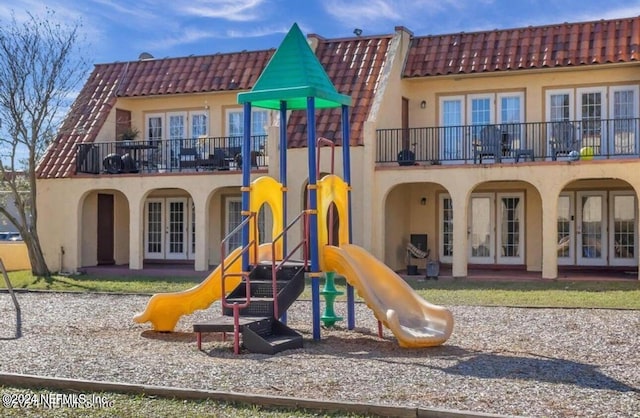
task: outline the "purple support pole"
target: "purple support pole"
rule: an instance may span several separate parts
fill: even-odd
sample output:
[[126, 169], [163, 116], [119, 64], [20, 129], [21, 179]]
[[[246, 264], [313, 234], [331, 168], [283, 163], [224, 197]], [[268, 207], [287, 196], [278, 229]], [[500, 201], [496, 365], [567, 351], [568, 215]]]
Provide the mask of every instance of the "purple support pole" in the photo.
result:
[[[342, 105], [342, 132], [343, 170], [344, 180], [349, 186], [351, 185], [350, 160], [350, 134], [349, 111], [349, 107], [346, 105]], [[355, 329], [355, 295], [353, 286], [347, 284], [347, 323], [349, 331]], [[348, 227], [349, 242], [352, 243], [352, 216], [351, 191], [348, 189], [348, 216], [349, 220]]]
[[[251, 147], [251, 103], [247, 101], [244, 105], [244, 122], [243, 141], [241, 150], [242, 160], [242, 183], [243, 187], [242, 196], [242, 203], [243, 221], [248, 218], [250, 199], [249, 187], [250, 185], [250, 171], [251, 159], [249, 159]], [[245, 224], [242, 229], [242, 247], [246, 246], [249, 242], [249, 225]], [[249, 271], [249, 252], [244, 252], [242, 256], [242, 271]]]
[[318, 274], [319, 270], [318, 228], [317, 213], [317, 209], [316, 170], [315, 166], [316, 160], [316, 149], [315, 142], [316, 138], [315, 115], [315, 102], [313, 97], [307, 97], [307, 126], [309, 183], [309, 206], [308, 208], [311, 212], [309, 218], [310, 238], [309, 236], [311, 278], [312, 292], [313, 332], [313, 339], [318, 341], [321, 337], [320, 332], [320, 287]]

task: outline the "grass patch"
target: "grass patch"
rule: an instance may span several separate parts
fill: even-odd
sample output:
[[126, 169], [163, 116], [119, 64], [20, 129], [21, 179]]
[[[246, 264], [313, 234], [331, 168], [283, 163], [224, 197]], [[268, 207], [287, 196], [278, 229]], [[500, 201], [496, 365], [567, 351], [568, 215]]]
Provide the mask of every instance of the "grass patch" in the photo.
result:
[[[9, 272], [10, 280], [14, 289], [69, 291], [109, 292], [122, 293], [154, 293], [183, 291], [200, 283], [202, 279], [189, 277], [158, 277], [136, 276], [103, 276], [81, 275], [68, 276], [54, 275], [48, 278], [32, 276], [30, 271]], [[6, 288], [4, 280], [0, 280], [0, 288]]]
[[[410, 278], [407, 282], [424, 299], [437, 305], [494, 306], [523, 306], [569, 308], [640, 309], [640, 281], [635, 280], [623, 281], [595, 281], [519, 280], [479, 281], [462, 279], [418, 281]], [[346, 283], [344, 278], [338, 276], [335, 281], [338, 290], [344, 291]], [[312, 293], [309, 280], [301, 297], [310, 298]], [[340, 295], [335, 300], [346, 300], [346, 295]], [[324, 283], [321, 279], [321, 290]]]
[[[640, 309], [640, 281], [631, 279], [627, 281], [573, 281], [543, 280], [479, 281], [462, 279], [418, 281], [410, 278], [407, 282], [418, 294], [431, 303], [448, 306], [455, 305], [484, 306], [521, 306], [579, 308]], [[15, 289], [131, 293], [158, 293], [183, 291], [200, 283], [205, 278], [181, 277], [172, 277], [121, 276], [117, 277], [84, 275], [74, 276], [53, 276], [47, 279], [32, 276], [28, 270], [8, 274]], [[311, 287], [309, 279], [300, 299], [311, 299]], [[336, 277], [337, 290], [345, 291], [345, 278]], [[346, 295], [340, 295], [336, 300], [346, 300]], [[4, 281], [0, 279], [0, 289], [5, 287]], [[324, 283], [321, 279], [321, 290]]]
[[447, 305], [513, 306], [555, 307], [570, 308], [600, 308], [623, 309], [640, 309], [640, 282], [636, 281], [534, 281], [471, 281], [458, 279], [446, 282], [440, 281], [418, 282], [413, 286], [423, 298], [433, 303]]
[[[87, 398], [92, 399], [99, 397], [106, 400], [110, 406], [102, 408], [50, 408], [39, 407], [21, 408], [7, 408], [1, 405], [2, 417], [57, 417], [61, 416], [70, 417], [131, 417], [136, 416], [159, 417], [212, 417], [247, 418], [258, 417], [274, 418], [297, 417], [316, 417], [320, 416], [329, 417], [361, 417], [358, 415], [339, 413], [334, 414], [307, 410], [291, 410], [266, 408], [254, 405], [234, 404], [204, 400], [200, 401], [163, 398], [149, 396], [83, 392]], [[14, 396], [30, 399], [37, 399], [42, 395], [47, 396], [61, 394], [78, 394], [78, 392], [54, 392], [43, 389], [34, 390], [0, 386], [0, 392], [9, 399], [18, 399]]]

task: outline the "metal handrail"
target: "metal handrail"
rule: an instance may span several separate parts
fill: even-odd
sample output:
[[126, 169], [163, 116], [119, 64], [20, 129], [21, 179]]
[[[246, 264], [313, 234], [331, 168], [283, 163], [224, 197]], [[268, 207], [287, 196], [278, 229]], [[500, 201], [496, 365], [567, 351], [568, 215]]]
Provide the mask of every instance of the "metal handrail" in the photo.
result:
[[[272, 240], [272, 290], [274, 297], [274, 317], [279, 318], [279, 311], [277, 297], [277, 272], [283, 267], [285, 262], [289, 261], [296, 251], [302, 247], [303, 249], [303, 265], [306, 271], [309, 258], [308, 254], [309, 228], [308, 216], [310, 211], [306, 210], [301, 212]], [[300, 219], [303, 219], [304, 225], [304, 231], [303, 238], [288, 254], [284, 255], [282, 260], [278, 263], [276, 263], [276, 249], [278, 240], [282, 239], [286, 234]]]
[[316, 141], [316, 150], [317, 148], [316, 156], [317, 154], [316, 163], [316, 176], [320, 176], [320, 166], [321, 144], [331, 145], [331, 169], [330, 173], [333, 174], [335, 173], [335, 143], [327, 138], [322, 137], [318, 137]]
[[[616, 119], [589, 119], [562, 121], [490, 124], [478, 125], [438, 126], [407, 128], [380, 129], [376, 130], [376, 163], [404, 163], [402, 165], [413, 165], [418, 162], [437, 164], [449, 162], [467, 164], [473, 162], [478, 153], [476, 147], [480, 141], [482, 130], [488, 126], [497, 128], [503, 136], [504, 144], [502, 158], [517, 158], [522, 155], [527, 155], [534, 160], [556, 159], [558, 156], [569, 157], [569, 151], [579, 151], [586, 146], [596, 159], [614, 159], [640, 155], [640, 118], [618, 118]], [[575, 140], [571, 149], [556, 146], [563, 141], [554, 127], [561, 122], [572, 127]]]
[[[258, 237], [257, 230], [256, 213], [252, 212], [229, 233], [222, 240], [220, 245], [221, 251], [221, 303], [224, 315], [224, 308], [231, 308], [233, 312], [234, 330], [234, 350], [237, 355], [239, 352], [239, 333], [240, 329], [239, 322], [239, 310], [249, 306], [251, 301], [250, 295], [251, 287], [249, 272], [242, 271], [239, 273], [228, 273], [226, 264], [231, 265], [236, 262], [248, 251], [250, 256], [252, 247], [254, 256], [250, 263], [255, 266], [258, 255]], [[226, 255], [226, 245], [230, 238], [239, 232], [247, 223], [254, 228], [253, 240], [249, 240], [248, 244], [241, 248], [240, 252], [227, 263], [225, 263]], [[245, 282], [245, 294], [246, 298], [244, 303], [235, 302], [233, 303], [228, 303], [226, 295], [226, 282], [227, 278], [240, 276]]]
[[[77, 173], [99, 174], [104, 173], [114, 174], [125, 173], [145, 173], [178, 172], [200, 170], [239, 170], [239, 158], [241, 154], [241, 137], [203, 137], [201, 138], [144, 139], [128, 141], [93, 142], [81, 143], [76, 145], [75, 163]], [[266, 145], [267, 135], [252, 135], [251, 140], [250, 158], [252, 162], [252, 168], [261, 169], [267, 166], [268, 149]]]

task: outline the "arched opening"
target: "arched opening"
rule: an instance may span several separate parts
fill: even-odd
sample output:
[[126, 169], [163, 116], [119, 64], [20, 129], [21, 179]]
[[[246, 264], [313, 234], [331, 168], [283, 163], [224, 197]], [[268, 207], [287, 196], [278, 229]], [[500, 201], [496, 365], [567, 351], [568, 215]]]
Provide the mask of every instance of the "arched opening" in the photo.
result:
[[443, 204], [450, 204], [450, 199], [443, 201], [443, 196], [448, 198], [448, 192], [442, 185], [428, 182], [422, 183], [408, 183], [400, 184], [391, 189], [385, 198], [384, 229], [384, 262], [395, 270], [402, 271], [411, 265], [421, 272], [425, 270], [429, 259], [425, 258], [410, 258], [407, 249], [409, 243], [413, 240], [413, 244], [422, 251], [429, 252], [430, 260], [451, 263], [453, 254], [453, 222], [450, 205], [443, 208]]
[[472, 192], [467, 203], [468, 256], [468, 264], [491, 265], [527, 266], [527, 270], [541, 270], [541, 248], [539, 244], [542, 240], [541, 196], [538, 190], [531, 184], [523, 181], [492, 181], [478, 184]]
[[116, 190], [106, 189], [90, 191], [83, 198], [81, 204], [81, 215], [79, 244], [79, 266], [83, 267], [101, 265], [120, 265], [129, 263], [129, 202], [124, 194]]
[[558, 266], [611, 266], [628, 267], [637, 266], [638, 240], [637, 196], [632, 186], [625, 181], [614, 179], [583, 179], [574, 181], [566, 185], [558, 197], [557, 224], [557, 246]]
[[339, 246], [339, 232], [340, 224], [339, 213], [336, 205], [332, 202], [326, 215], [326, 220], [328, 239], [328, 245]]

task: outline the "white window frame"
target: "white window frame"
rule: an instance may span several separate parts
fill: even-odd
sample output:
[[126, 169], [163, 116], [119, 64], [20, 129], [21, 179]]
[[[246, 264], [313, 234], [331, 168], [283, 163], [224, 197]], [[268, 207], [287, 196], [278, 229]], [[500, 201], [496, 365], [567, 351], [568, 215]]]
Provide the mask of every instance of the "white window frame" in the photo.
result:
[[568, 120], [571, 121], [575, 120], [575, 94], [573, 89], [555, 89], [551, 90], [547, 90], [545, 94], [545, 101], [546, 105], [545, 116], [547, 122], [553, 122], [561, 120], [552, 120], [551, 115], [551, 97], [555, 95], [568, 95], [569, 101], [569, 113]]
[[[260, 209], [257, 219], [258, 223], [258, 231], [260, 243], [269, 242], [264, 240], [270, 240], [270, 234], [266, 229], [267, 224], [273, 224], [272, 215], [265, 214], [265, 204]], [[242, 196], [230, 196], [225, 198], [224, 209], [225, 213], [224, 230], [224, 237], [228, 236], [237, 225], [231, 225], [230, 222], [231, 217], [230, 215], [231, 203], [237, 203], [241, 205], [242, 200]], [[235, 249], [234, 247], [230, 246], [230, 242], [227, 240], [225, 250], [227, 254]], [[242, 239], [240, 231], [239, 233], [239, 239]]]
[[[480, 125], [480, 126], [489, 124], [490, 125], [495, 124], [496, 118], [496, 98], [495, 94], [491, 93], [485, 93], [483, 94], [471, 94], [467, 95], [467, 112], [466, 117], [467, 123], [463, 123], [466, 125], [474, 125], [472, 126]], [[480, 123], [473, 123], [473, 100], [489, 100], [489, 121]]]
[[[190, 111], [188, 115], [188, 133], [189, 137], [195, 139], [209, 136], [209, 115], [208, 111], [204, 110], [200, 110], [196, 111]], [[194, 132], [196, 127], [194, 126], [194, 122], [197, 116], [204, 116], [205, 120], [204, 128], [204, 132], [200, 133]]]
[[[151, 259], [164, 259], [166, 243], [165, 239], [166, 223], [166, 203], [164, 198], [149, 198], [145, 200], [144, 207], [144, 237], [143, 241], [144, 249], [144, 258]], [[149, 238], [149, 227], [149, 203], [160, 203], [160, 230], [161, 228], [160, 248], [159, 252], [148, 252]]]
[[[468, 208], [468, 224], [469, 228], [468, 245], [468, 259], [470, 263], [483, 264], [496, 264], [496, 202], [496, 198], [495, 193], [476, 193], [471, 195]], [[473, 249], [472, 240], [473, 218], [474, 220], [472, 200], [477, 198], [483, 198], [488, 199], [490, 204], [489, 211], [490, 211], [489, 216], [490, 227], [489, 236], [489, 243], [488, 248], [489, 252], [489, 256], [472, 256]]]
[[632, 115], [638, 115], [639, 111], [639, 105], [640, 87], [636, 85], [624, 85], [620, 86], [614, 86], [610, 87], [609, 114], [611, 118], [615, 118], [615, 108], [614, 94], [617, 92], [624, 92], [631, 91], [634, 99]]
[[[524, 102], [524, 92], [504, 92], [502, 93], [498, 93], [496, 99], [496, 119], [499, 124], [520, 123], [524, 123], [525, 119]], [[504, 99], [508, 99], [511, 98], [518, 98], [519, 104], [518, 121], [502, 120], [502, 114], [503, 107], [502, 100]]]
[[[576, 240], [575, 244], [576, 252], [576, 265], [597, 266], [607, 265], [608, 253], [608, 242], [609, 240], [607, 232], [609, 221], [607, 198], [607, 191], [580, 191], [576, 193], [575, 205], [576, 209]], [[601, 209], [602, 215], [600, 235], [603, 238], [600, 242], [600, 258], [589, 258], [583, 256], [582, 233], [583, 235], [582, 226], [583, 217], [582, 196], [597, 196], [601, 198]]]
[[601, 115], [600, 119], [608, 119], [607, 113], [609, 109], [607, 103], [607, 86], [599, 86], [597, 87], [585, 87], [576, 89], [576, 110], [577, 120], [582, 120], [584, 117], [582, 113], [582, 95], [585, 94], [596, 93], [600, 93], [601, 97]]
[[[444, 241], [444, 202], [446, 199], [451, 200], [451, 195], [443, 193], [439, 196], [439, 254], [439, 260], [445, 263], [453, 263], [453, 256], [446, 256], [444, 253], [445, 244]], [[453, 244], [453, 231], [451, 234], [452, 246]], [[453, 217], [450, 223], [452, 223], [451, 227], [453, 228]], [[454, 249], [451, 250], [454, 251]]]
[[[531, 146], [526, 146], [528, 145], [522, 142], [525, 137], [525, 131], [526, 127], [522, 124], [525, 122], [524, 99], [524, 92], [505, 92], [496, 94], [496, 122], [501, 125], [501, 130], [508, 133], [509, 143], [510, 148], [517, 150], [531, 148]], [[518, 111], [517, 120], [504, 120], [502, 116], [503, 108], [503, 99], [518, 99]], [[513, 123], [516, 126], [508, 126]]]
[[[144, 257], [148, 259], [177, 260], [184, 259], [193, 260], [195, 257], [194, 245], [195, 239], [194, 222], [195, 212], [193, 209], [194, 201], [189, 197], [158, 197], [154, 198], [146, 198], [144, 205]], [[169, 245], [168, 228], [170, 202], [182, 200], [185, 202], [184, 211], [184, 227], [183, 231], [184, 237], [184, 252], [170, 255], [168, 245]], [[161, 241], [161, 251], [157, 253], [148, 253], [148, 223], [149, 219], [148, 214], [148, 204], [153, 202], [160, 203], [162, 236]]]
[[[183, 111], [175, 111], [173, 112], [167, 112], [165, 117], [166, 123], [166, 139], [171, 140], [179, 140], [183, 139], [187, 137], [188, 127], [189, 126], [187, 112]], [[176, 117], [181, 118], [182, 122], [182, 128], [180, 133], [176, 135], [172, 133], [171, 119]]]
[[[227, 108], [225, 114], [225, 122], [226, 136], [230, 138], [235, 138], [231, 142], [230, 146], [239, 146], [241, 145], [244, 132], [244, 121], [243, 117], [244, 111], [243, 107]], [[251, 136], [260, 135], [267, 135], [270, 124], [270, 111], [263, 109], [252, 109], [252, 128]], [[265, 113], [267, 124], [262, 127], [262, 132], [256, 132], [253, 125], [256, 113]], [[232, 132], [231, 125], [231, 114], [239, 114], [241, 123], [240, 122], [239, 128], [240, 132]], [[257, 143], [258, 148], [261, 146]]]
[[459, 125], [464, 125], [466, 118], [466, 110], [465, 95], [455, 95], [451, 96], [439, 96], [440, 121], [440, 126], [444, 127], [451, 126], [459, 126], [457, 125], [445, 125], [445, 119], [444, 106], [445, 102], [456, 102], [460, 103], [460, 121]]
[[[144, 136], [146, 140], [150, 141], [152, 140], [156, 141], [160, 141], [164, 139], [166, 135], [165, 128], [165, 113], [149, 113], [145, 115], [145, 132]], [[161, 135], [158, 137], [152, 137], [149, 135], [150, 125], [150, 119], [160, 118], [160, 123]]]
[[[632, 117], [637, 117], [640, 113], [639, 109], [640, 103], [640, 88], [636, 85], [625, 85], [621, 86], [612, 86], [609, 90], [609, 114], [611, 119], [616, 118], [615, 111], [615, 93], [620, 92], [626, 92], [630, 91], [632, 93], [633, 101]], [[633, 130], [634, 139], [633, 143], [634, 149], [628, 154], [633, 155], [638, 155], [640, 152], [640, 130], [637, 123], [633, 125], [635, 129]], [[615, 127], [613, 124], [608, 133], [610, 136], [610, 140], [608, 144], [611, 153], [617, 152], [615, 148]]]
[[[496, 214], [495, 221], [495, 236], [494, 240], [496, 243], [496, 264], [524, 264], [525, 241], [525, 234], [526, 230], [525, 223], [525, 214], [524, 210], [525, 202], [525, 196], [523, 192], [500, 192], [495, 194], [495, 208], [494, 210]], [[520, 251], [518, 257], [508, 257], [502, 255], [501, 243], [502, 227], [501, 206], [501, 198], [515, 198], [519, 199], [519, 203], [518, 207], [519, 217], [518, 246]]]
[[[575, 225], [575, 197], [574, 193], [562, 192], [564, 193], [560, 193], [559, 197], [565, 197], [569, 199], [569, 244], [569, 257], [557, 257], [557, 265], [575, 265], [575, 244], [576, 240]], [[557, 233], [557, 219], [556, 221], [556, 235]]]
[[[440, 146], [440, 156], [444, 163], [456, 163], [457, 160], [464, 159], [465, 155], [470, 155], [470, 150], [464, 150], [464, 143], [469, 141], [465, 136], [466, 134], [464, 129], [460, 128], [456, 131], [447, 130], [447, 128], [451, 128], [465, 125], [466, 117], [466, 101], [464, 95], [456, 95], [452, 96], [442, 96], [439, 98], [440, 120], [440, 125], [444, 130]], [[445, 117], [444, 106], [446, 102], [457, 102], [460, 106], [460, 120], [458, 124], [450, 125], [445, 123]]]
[[[237, 225], [231, 225], [230, 221], [231, 219], [231, 204], [241, 204], [242, 200], [240, 196], [230, 196], [225, 198], [224, 211], [225, 211], [224, 232], [223, 237], [227, 237], [231, 232]], [[232, 243], [228, 240], [225, 244], [226, 245], [225, 250], [227, 254], [236, 247], [229, 245]], [[241, 242], [241, 234], [240, 239]]]
[[[637, 225], [638, 203], [634, 193], [630, 192], [616, 191], [609, 192], [609, 228], [608, 226], [609, 235], [608, 239], [609, 243], [609, 264], [616, 266], [638, 266], [638, 231]], [[633, 223], [635, 228], [634, 233], [634, 258], [622, 258], [616, 257], [615, 248], [615, 197], [622, 197], [633, 197], [634, 202], [633, 207], [634, 219]]]
[[582, 142], [582, 146], [594, 146], [596, 155], [606, 155], [608, 152], [608, 135], [601, 122], [600, 125], [600, 138], [599, 143], [594, 143], [592, 138], [588, 138], [587, 126], [584, 125], [590, 121], [596, 121], [596, 119], [587, 119], [585, 115], [583, 115], [582, 100], [582, 96], [586, 94], [599, 93], [601, 101], [600, 104], [600, 110], [601, 114], [599, 119], [600, 121], [608, 119], [607, 88], [606, 86], [600, 86], [596, 87], [591, 87], [577, 88], [576, 90], [575, 111], [577, 116], [576, 119], [578, 122], [577, 131]]

